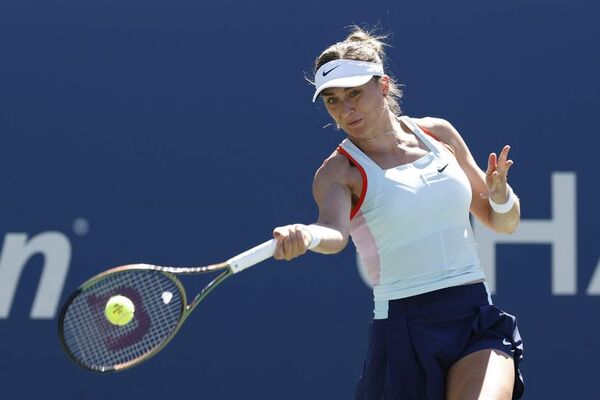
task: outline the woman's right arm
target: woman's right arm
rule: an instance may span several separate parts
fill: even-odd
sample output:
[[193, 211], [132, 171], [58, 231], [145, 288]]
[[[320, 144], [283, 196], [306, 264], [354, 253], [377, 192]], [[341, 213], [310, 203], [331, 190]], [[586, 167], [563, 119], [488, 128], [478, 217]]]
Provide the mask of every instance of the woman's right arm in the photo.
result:
[[309, 225], [293, 224], [275, 228], [273, 234], [278, 243], [273, 258], [290, 260], [305, 253], [314, 235], [319, 235], [320, 243], [312, 251], [327, 254], [337, 253], [344, 249], [348, 242], [350, 225], [351, 197], [350, 182], [353, 178], [353, 170], [344, 156], [335, 152], [331, 157], [326, 160], [316, 173], [313, 183], [313, 195], [319, 209], [319, 217], [316, 223]]

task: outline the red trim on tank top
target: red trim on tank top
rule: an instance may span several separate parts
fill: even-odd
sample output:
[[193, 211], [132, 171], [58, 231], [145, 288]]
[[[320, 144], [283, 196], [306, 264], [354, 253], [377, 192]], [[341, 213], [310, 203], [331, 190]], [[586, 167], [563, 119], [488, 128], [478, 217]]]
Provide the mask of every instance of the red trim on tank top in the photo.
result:
[[362, 187], [360, 196], [358, 201], [351, 211], [350, 215], [350, 219], [353, 219], [358, 212], [365, 198], [368, 184], [367, 175], [363, 167], [344, 149], [340, 146], [336, 149], [347, 158], [348, 158], [351, 163], [354, 164], [359, 171], [362, 177]]
[[420, 125], [418, 125], [426, 134], [434, 139], [441, 144], [455, 156], [455, 152], [452, 147], [439, 139], [434, 135], [426, 128], [425, 128]]
[[418, 125], [426, 134], [430, 136], [437, 141], [439, 141], [439, 139], [434, 135], [426, 128], [422, 127], [424, 126]]

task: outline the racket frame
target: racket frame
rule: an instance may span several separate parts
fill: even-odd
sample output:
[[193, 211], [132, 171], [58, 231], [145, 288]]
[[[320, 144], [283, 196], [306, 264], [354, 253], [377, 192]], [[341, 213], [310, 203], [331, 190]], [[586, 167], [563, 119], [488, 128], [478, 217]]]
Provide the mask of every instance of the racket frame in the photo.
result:
[[[202, 267], [167, 267], [145, 264], [133, 264], [116, 267], [103, 272], [89, 279], [85, 282], [67, 298], [59, 314], [58, 333], [62, 348], [72, 361], [84, 369], [95, 372], [104, 373], [121, 371], [132, 367], [151, 358], [162, 350], [176, 335], [185, 321], [198, 305], [208, 294], [233, 273], [228, 263], [223, 263]], [[174, 283], [179, 291], [181, 298], [181, 306], [179, 318], [171, 333], [155, 348], [132, 360], [104, 369], [93, 368], [81, 362], [69, 349], [64, 337], [64, 320], [69, 307], [78, 296], [88, 288], [109, 276], [128, 271], [152, 271], [163, 274]], [[175, 275], [189, 275], [211, 273], [219, 270], [223, 271], [202, 289], [188, 305], [187, 293], [183, 284]]]
[[[246, 269], [271, 257], [276, 247], [276, 241], [271, 239], [231, 258], [225, 262], [201, 267], [173, 267], [144, 264], [131, 264], [115, 267], [100, 273], [87, 280], [68, 297], [61, 308], [58, 319], [58, 333], [62, 348], [77, 365], [87, 370], [104, 373], [121, 371], [137, 365], [151, 358], [160, 352], [175, 336], [187, 318], [204, 298], [228, 277]], [[69, 307], [78, 295], [94, 284], [110, 275], [133, 270], [149, 270], [161, 273], [170, 279], [176, 286], [180, 292], [182, 303], [179, 319], [172, 331], [160, 344], [148, 352], [132, 360], [103, 369], [92, 368], [84, 364], [73, 355], [66, 344], [64, 336], [64, 320]], [[217, 271], [223, 271], [206, 285], [194, 298], [191, 303], [187, 304], [187, 294], [185, 288], [176, 275], [191, 275], [209, 273]]]

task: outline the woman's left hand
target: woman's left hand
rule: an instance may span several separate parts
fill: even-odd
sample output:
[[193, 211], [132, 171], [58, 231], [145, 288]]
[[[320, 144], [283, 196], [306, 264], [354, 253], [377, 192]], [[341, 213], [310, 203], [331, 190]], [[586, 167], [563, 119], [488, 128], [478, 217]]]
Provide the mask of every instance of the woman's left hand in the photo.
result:
[[487, 194], [490, 199], [496, 203], [501, 204], [507, 203], [509, 192], [507, 184], [507, 177], [509, 169], [513, 165], [513, 161], [508, 159], [508, 154], [510, 150], [510, 146], [506, 144], [497, 158], [496, 153], [490, 153], [488, 160], [488, 165], [486, 173], [486, 181], [488, 192]]

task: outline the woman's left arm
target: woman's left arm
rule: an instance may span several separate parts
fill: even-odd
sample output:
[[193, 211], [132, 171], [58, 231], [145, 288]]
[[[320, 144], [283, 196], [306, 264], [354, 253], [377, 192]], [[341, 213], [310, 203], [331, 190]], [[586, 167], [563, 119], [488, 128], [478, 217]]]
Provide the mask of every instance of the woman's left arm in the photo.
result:
[[[459, 164], [469, 179], [472, 191], [471, 212], [486, 225], [495, 231], [503, 233], [513, 233], [519, 225], [520, 217], [520, 203], [507, 182], [508, 171], [514, 162], [507, 157], [511, 147], [506, 144], [498, 156], [494, 152], [489, 155], [487, 169], [485, 173], [477, 165], [468, 147], [457, 130], [446, 120], [435, 118], [422, 118], [418, 123], [429, 130], [437, 139], [450, 146]], [[490, 200], [499, 205], [497, 212], [490, 204]], [[510, 208], [506, 210], [502, 209], [507, 204]], [[511, 208], [509, 201], [514, 203]]]

